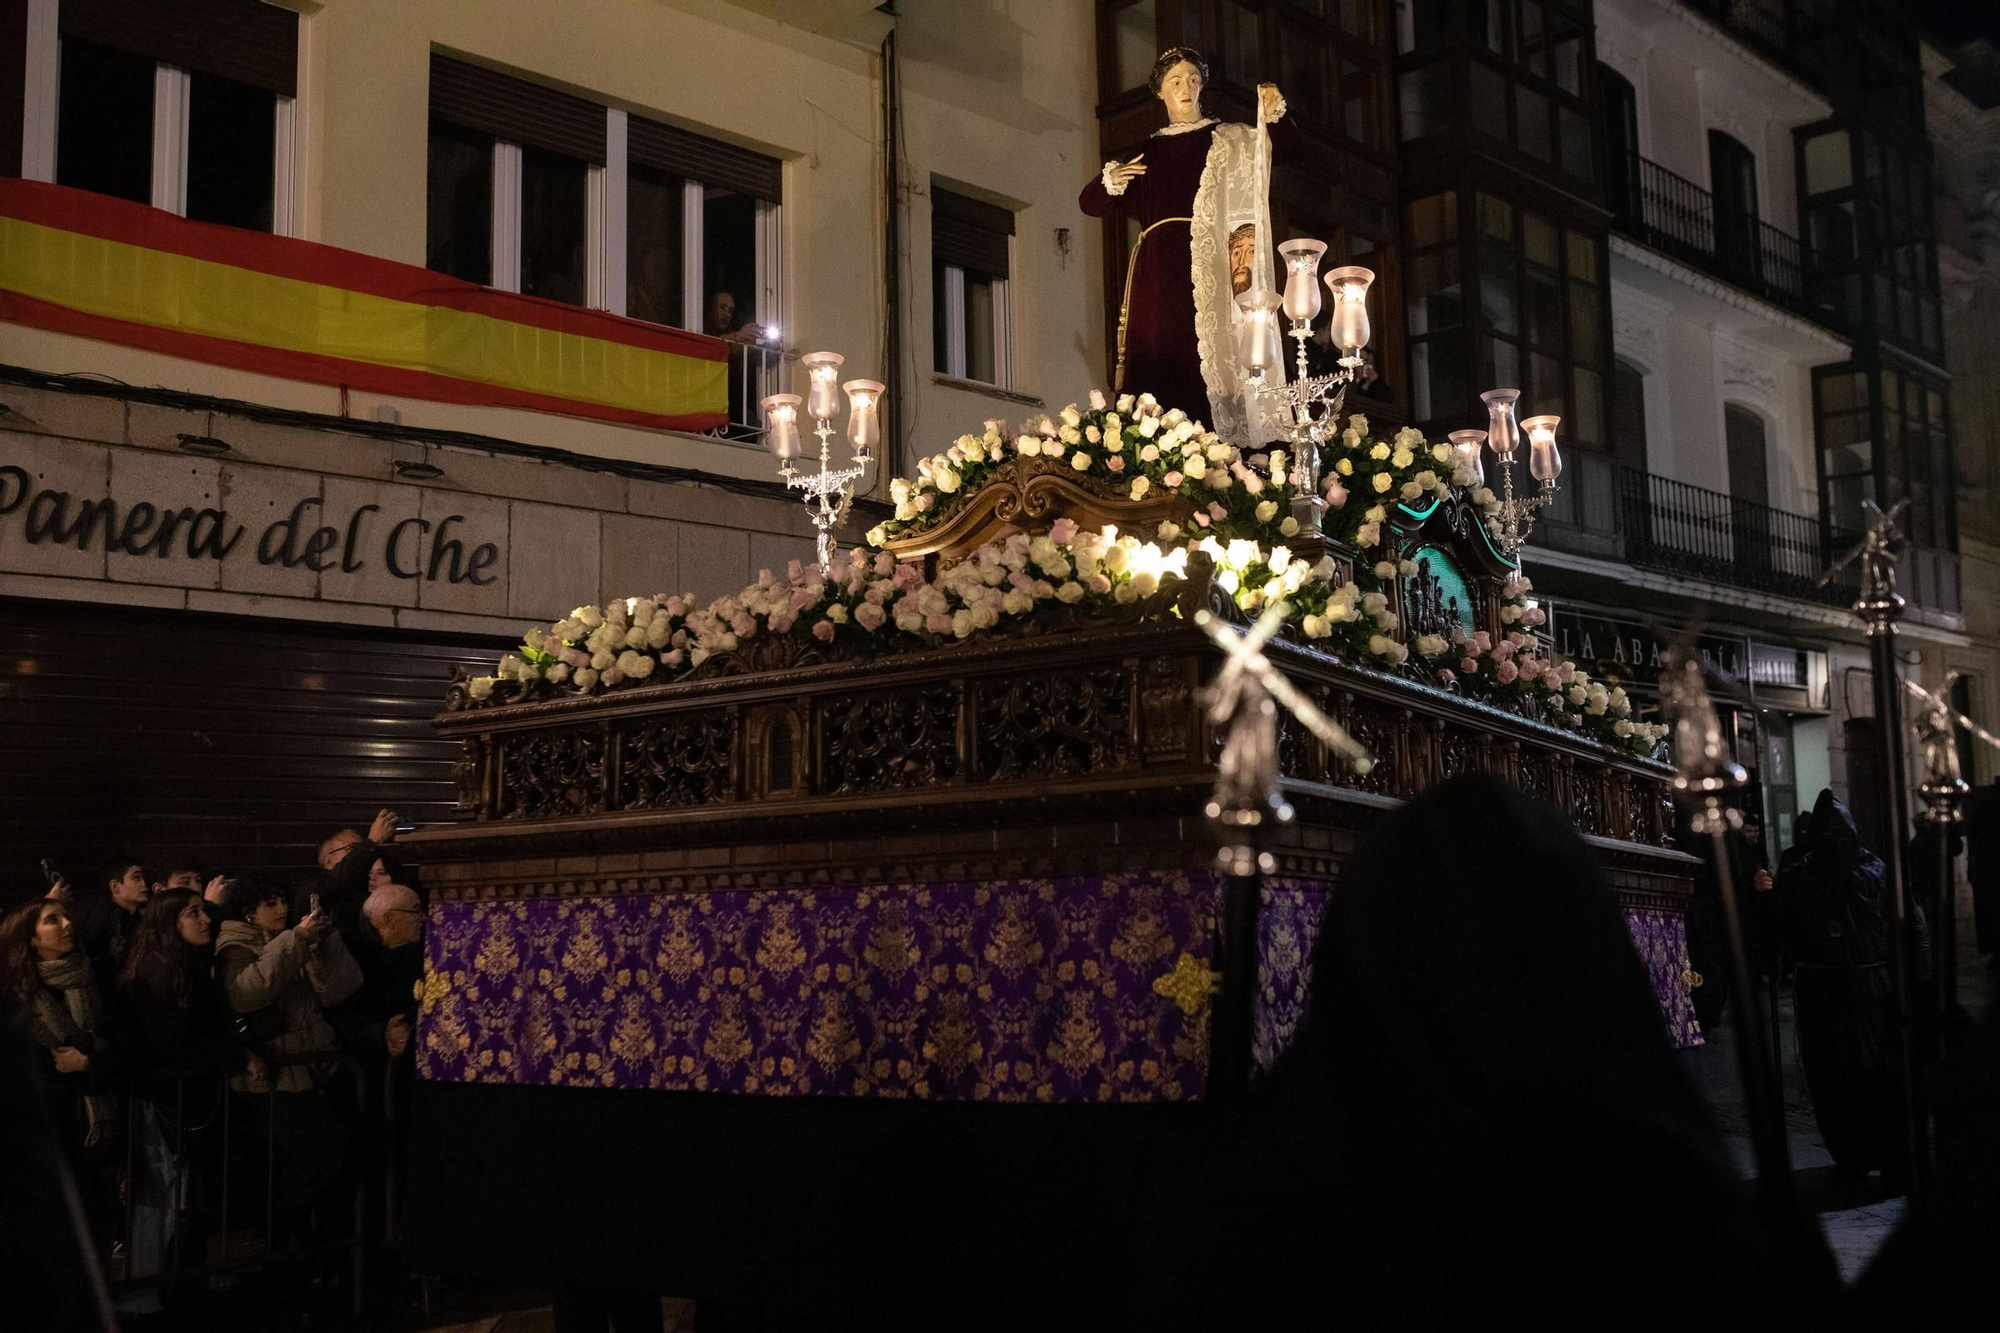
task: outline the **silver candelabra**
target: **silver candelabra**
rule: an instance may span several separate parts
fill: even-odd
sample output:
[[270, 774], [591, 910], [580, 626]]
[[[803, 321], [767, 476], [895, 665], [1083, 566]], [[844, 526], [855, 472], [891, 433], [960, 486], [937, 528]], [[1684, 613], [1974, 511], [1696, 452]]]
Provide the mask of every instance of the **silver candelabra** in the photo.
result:
[[[836, 387], [837, 374], [845, 358], [834, 352], [815, 352], [800, 358], [809, 375], [808, 395], [774, 394], [761, 399], [766, 421], [766, 442], [789, 488], [800, 490], [816, 530], [818, 565], [823, 575], [829, 572], [837, 545], [832, 532], [848, 516], [858, 482], [869, 472], [880, 436], [879, 411], [885, 385], [872, 380], [850, 380]], [[839, 392], [845, 392], [849, 407], [848, 438], [855, 448], [851, 467], [834, 468], [830, 442], [835, 432], [831, 421], [839, 409]], [[802, 473], [794, 465], [800, 451], [798, 413], [802, 403], [813, 420], [820, 447], [818, 472]]]
[[[1501, 494], [1494, 517], [1499, 524], [1497, 539], [1509, 558], [1517, 558], [1534, 524], [1537, 511], [1553, 501], [1562, 465], [1555, 438], [1560, 416], [1546, 414], [1515, 422], [1515, 411], [1520, 395], [1519, 389], [1494, 389], [1480, 395], [1489, 407], [1489, 422], [1486, 439], [1495, 456], [1501, 472]], [[1518, 448], [1521, 429], [1526, 429], [1531, 440], [1530, 471], [1538, 484], [1538, 493], [1516, 497], [1514, 485], [1514, 458]]]

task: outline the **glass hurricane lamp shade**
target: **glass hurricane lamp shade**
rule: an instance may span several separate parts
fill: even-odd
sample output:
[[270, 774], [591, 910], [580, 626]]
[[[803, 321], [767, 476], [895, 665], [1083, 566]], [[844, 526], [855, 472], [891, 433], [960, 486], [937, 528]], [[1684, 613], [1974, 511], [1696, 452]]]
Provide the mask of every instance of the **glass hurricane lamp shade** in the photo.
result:
[[1504, 467], [1510, 465], [1519, 442], [1519, 433], [1514, 411], [1521, 392], [1517, 389], [1493, 389], [1482, 394], [1481, 398], [1488, 405], [1489, 421], [1486, 438], [1496, 457]]
[[1244, 364], [1258, 377], [1282, 361], [1281, 336], [1277, 317], [1281, 307], [1278, 297], [1267, 289], [1255, 288], [1236, 298], [1242, 317], [1238, 332], [1240, 353]]
[[1527, 418], [1519, 424], [1528, 432], [1531, 448], [1529, 469], [1532, 476], [1545, 486], [1553, 485], [1563, 468], [1555, 437], [1561, 417], [1550, 414]]
[[798, 410], [802, 400], [797, 394], [774, 394], [763, 398], [761, 402], [766, 424], [766, 446], [783, 468], [789, 469], [800, 453], [800, 440], [797, 422]]
[[1449, 432], [1449, 441], [1456, 452], [1458, 461], [1472, 476], [1472, 485], [1484, 485], [1483, 451], [1487, 438], [1487, 431], [1475, 429], [1468, 429]]
[[1318, 268], [1327, 246], [1321, 241], [1301, 238], [1288, 241], [1277, 247], [1288, 268], [1283, 297], [1283, 310], [1286, 317], [1293, 322], [1309, 321], [1317, 317], [1322, 308], [1318, 282]]
[[880, 440], [879, 406], [885, 387], [882, 383], [863, 379], [846, 381], [841, 387], [848, 397], [850, 407], [848, 438], [854, 447], [857, 460], [866, 461]]
[[1330, 329], [1332, 340], [1341, 351], [1345, 361], [1358, 364], [1360, 353], [1369, 343], [1371, 329], [1365, 302], [1367, 292], [1375, 276], [1372, 270], [1359, 266], [1345, 266], [1326, 273], [1324, 280], [1336, 303]]
[[813, 420], [826, 421], [834, 418], [839, 410], [838, 372], [845, 358], [837, 353], [821, 351], [807, 354], [801, 357], [801, 364], [808, 370], [810, 378], [807, 402], [807, 413]]

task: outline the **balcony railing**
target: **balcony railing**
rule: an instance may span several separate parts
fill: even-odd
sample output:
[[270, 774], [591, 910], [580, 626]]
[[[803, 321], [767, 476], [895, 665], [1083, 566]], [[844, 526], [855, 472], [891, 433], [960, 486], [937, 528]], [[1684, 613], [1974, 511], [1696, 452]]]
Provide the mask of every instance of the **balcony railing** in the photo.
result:
[[789, 387], [792, 376], [789, 364], [797, 360], [799, 354], [768, 342], [730, 343], [728, 363], [728, 423], [707, 433], [716, 437], [749, 442], [761, 440], [764, 428], [760, 403], [763, 397], [771, 394], [796, 390]]
[[[1569, 455], [1562, 485], [1535, 532], [1535, 541], [1550, 548], [1835, 606], [1851, 604], [1858, 592], [1858, 569], [1851, 565], [1825, 587], [1818, 582], [1825, 570], [1859, 540], [1858, 535], [1828, 528], [1815, 518], [1757, 504], [1622, 465], [1604, 456], [1578, 450]], [[1903, 558], [1899, 588], [1915, 609], [1953, 615], [1962, 613], [1957, 554], [1931, 548], [1914, 548]]]
[[1733, 216], [1716, 208], [1712, 194], [1694, 183], [1635, 153], [1613, 165], [1609, 185], [1615, 225], [1654, 248], [1705, 270], [1772, 303], [1837, 328], [1838, 315], [1831, 306], [1815, 300], [1809, 271], [1811, 258], [1807, 247], [1797, 238], [1748, 214]]

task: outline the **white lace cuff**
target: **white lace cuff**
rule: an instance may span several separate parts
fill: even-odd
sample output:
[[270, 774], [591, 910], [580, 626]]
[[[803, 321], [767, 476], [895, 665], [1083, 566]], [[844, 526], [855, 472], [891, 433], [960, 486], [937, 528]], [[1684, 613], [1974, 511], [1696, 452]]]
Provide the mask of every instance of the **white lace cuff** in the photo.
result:
[[1284, 98], [1280, 97], [1275, 109], [1265, 117], [1267, 123], [1283, 118], [1287, 111], [1287, 103]]
[[1121, 195], [1129, 185], [1129, 180], [1117, 179], [1113, 174], [1113, 168], [1121, 164], [1114, 160], [1105, 162], [1101, 175], [1101, 181], [1107, 193], [1115, 197]]

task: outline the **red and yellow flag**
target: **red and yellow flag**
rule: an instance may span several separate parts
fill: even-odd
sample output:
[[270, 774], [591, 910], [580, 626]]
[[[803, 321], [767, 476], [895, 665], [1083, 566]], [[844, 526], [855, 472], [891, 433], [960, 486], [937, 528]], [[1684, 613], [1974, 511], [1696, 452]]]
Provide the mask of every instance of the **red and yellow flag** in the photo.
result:
[[524, 408], [665, 429], [703, 431], [726, 422], [728, 347], [722, 340], [544, 299], [494, 290], [428, 270], [307, 241], [195, 222], [150, 207], [47, 183], [0, 178], [0, 320], [291, 379], [435, 401]]

